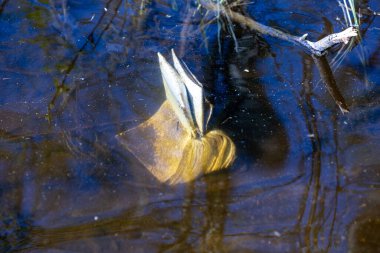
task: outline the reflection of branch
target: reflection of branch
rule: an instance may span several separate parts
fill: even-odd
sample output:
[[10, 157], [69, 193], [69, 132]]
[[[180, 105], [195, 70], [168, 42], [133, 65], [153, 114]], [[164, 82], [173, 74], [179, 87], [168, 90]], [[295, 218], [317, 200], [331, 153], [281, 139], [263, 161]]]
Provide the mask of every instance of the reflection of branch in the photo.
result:
[[109, 5], [115, 0], [110, 0], [105, 4], [105, 9], [102, 14], [95, 26], [94, 26], [92, 30], [87, 37], [85, 42], [81, 47], [76, 53], [74, 57], [66, 69], [64, 76], [61, 83], [56, 87], [56, 91], [51, 100], [49, 104], [48, 111], [48, 116], [50, 120], [51, 114], [51, 110], [54, 106], [55, 102], [59, 96], [65, 88], [65, 83], [69, 75], [75, 66], [76, 63], [80, 55], [84, 50], [89, 43], [91, 43], [96, 47], [104, 33], [108, 29], [110, 25], [113, 21], [117, 14], [119, 9], [122, 2], [122, 0], [119, 0], [112, 16], [110, 20], [100, 33], [96, 41], [94, 40], [94, 36], [95, 32], [102, 22], [102, 21], [105, 17], [107, 12], [106, 10], [109, 9]]
[[134, 233], [139, 233], [142, 229], [149, 230], [158, 229], [163, 227], [167, 228], [168, 227], [172, 228], [177, 226], [174, 221], [158, 221], [154, 217], [154, 212], [139, 216], [135, 216], [136, 209], [132, 208], [124, 213], [116, 217], [106, 218], [96, 221], [91, 221], [77, 225], [66, 226], [54, 228], [32, 227], [29, 240], [25, 245], [21, 245], [17, 250], [27, 250], [35, 248], [44, 249], [48, 249], [63, 243], [104, 236], [119, 234], [126, 236], [130, 235]]
[[[317, 212], [321, 202], [320, 191], [321, 193], [321, 182], [320, 182], [322, 171], [321, 161], [322, 157], [321, 143], [316, 115], [316, 111], [312, 102], [311, 85], [312, 81], [311, 60], [311, 56], [306, 56], [303, 63], [304, 69], [304, 77], [302, 81], [303, 85], [302, 95], [304, 96], [305, 106], [301, 106], [302, 113], [305, 119], [306, 127], [308, 131], [312, 150], [311, 159], [311, 172], [304, 194], [303, 203], [301, 204], [298, 216], [299, 217], [298, 221], [302, 222], [305, 218], [306, 222], [304, 229], [304, 237], [306, 252], [312, 252], [313, 248], [318, 246], [318, 241], [313, 240], [319, 233], [321, 229], [319, 225], [319, 216]], [[298, 223], [297, 228], [301, 227]]]
[[192, 221], [194, 215], [193, 210], [195, 194], [195, 182], [193, 181], [187, 185], [186, 190], [186, 195], [183, 201], [182, 212], [182, 217], [180, 221], [178, 221], [179, 233], [174, 241], [169, 244], [162, 246], [158, 252], [174, 252], [194, 251], [190, 242], [192, 233], [193, 225]]
[[10, 0], [5, 0], [1, 3], [0, 8], [0, 16], [4, 10], [4, 9], [6, 5], [9, 1]]
[[205, 1], [201, 1], [203, 7], [210, 10], [217, 12], [229, 18], [233, 21], [252, 30], [256, 31], [262, 34], [271, 36], [279, 39], [284, 40], [303, 47], [311, 54], [319, 56], [323, 55], [325, 51], [334, 45], [340, 43], [347, 43], [351, 37], [355, 37], [359, 34], [356, 29], [352, 27], [350, 27], [343, 31], [339, 33], [331, 34], [316, 42], [312, 42], [308, 40], [306, 40], [307, 34], [299, 37], [297, 36], [291, 35], [271, 27], [262, 24], [256, 21], [237, 12], [231, 10], [229, 7], [221, 5], [216, 5], [210, 1], [206, 3]]
[[183, 57], [185, 55], [186, 47], [186, 42], [188, 39], [188, 32], [190, 29], [191, 21], [193, 14], [193, 10], [190, 9], [190, 5], [188, 3], [187, 8], [189, 10], [184, 20], [183, 24], [183, 28], [181, 29], [180, 38], [180, 44], [179, 57]]
[[226, 219], [227, 219], [228, 208], [228, 204], [230, 200], [231, 189], [230, 180], [228, 174], [219, 173], [221, 174], [215, 174], [211, 177], [205, 177], [204, 179], [206, 183], [206, 197], [207, 203], [204, 212], [205, 221], [202, 229], [201, 248], [200, 252], [223, 252], [223, 243]]
[[336, 176], [336, 184], [334, 198], [334, 207], [332, 220], [328, 238], [329, 238], [328, 243], [326, 247], [326, 252], [329, 252], [333, 244], [333, 238], [335, 227], [335, 226], [337, 219], [337, 213], [339, 197], [340, 189], [341, 185], [340, 181], [341, 173], [339, 159], [338, 152], [339, 154], [339, 140], [338, 131], [337, 118], [335, 115], [332, 120], [333, 124], [333, 138], [335, 146], [334, 154], [333, 155], [333, 159], [335, 160]]
[[[77, 60], [81, 52], [85, 49], [89, 42], [93, 43], [94, 41], [94, 36], [95, 32], [101, 23], [106, 14], [107, 11], [105, 9], [102, 13], [102, 14], [98, 21], [91, 31], [87, 37], [85, 42], [77, 52], [75, 56], [72, 60], [68, 66], [68, 68], [66, 69], [64, 77], [61, 83], [62, 87], [64, 85], [68, 76], [74, 67]], [[105, 8], [106, 9], [110, 8], [109, 7], [109, 6], [113, 0], [110, 0], [106, 3]], [[103, 29], [103, 30], [99, 36], [98, 40], [99, 40], [104, 32], [105, 29]], [[108, 28], [108, 24], [107, 27], [105, 28]]]

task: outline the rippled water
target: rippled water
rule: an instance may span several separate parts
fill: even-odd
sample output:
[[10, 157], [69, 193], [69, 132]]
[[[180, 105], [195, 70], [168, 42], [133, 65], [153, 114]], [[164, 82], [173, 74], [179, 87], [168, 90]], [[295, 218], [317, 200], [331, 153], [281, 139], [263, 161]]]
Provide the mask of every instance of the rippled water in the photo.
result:
[[[180, 1], [76, 0], [40, 0], [18, 1], [1, 0], [0, 8], [0, 252], [326, 252], [380, 252], [380, 91], [379, 87], [380, 47], [380, 19], [369, 15], [362, 16], [362, 41], [345, 56], [334, 72], [338, 87], [350, 108], [350, 113], [342, 114], [327, 90], [311, 57], [301, 48], [266, 36], [261, 37], [235, 24], [236, 41], [225, 26], [218, 34], [218, 24], [210, 13], [196, 11], [196, 5]], [[237, 147], [237, 160], [229, 170], [209, 175], [188, 184], [170, 186], [157, 182], [132, 154], [123, 148], [115, 139], [116, 134], [139, 124], [151, 116], [165, 99], [156, 53], [167, 55], [172, 47], [205, 86], [216, 108], [211, 125], [228, 133]], [[312, 40], [345, 28], [342, 10], [335, 1], [280, 1], [258, 1], [238, 7], [258, 21], [297, 35], [308, 33]], [[379, 1], [357, 1], [358, 6], [380, 11]], [[326, 57], [331, 62], [338, 53], [338, 47]]]

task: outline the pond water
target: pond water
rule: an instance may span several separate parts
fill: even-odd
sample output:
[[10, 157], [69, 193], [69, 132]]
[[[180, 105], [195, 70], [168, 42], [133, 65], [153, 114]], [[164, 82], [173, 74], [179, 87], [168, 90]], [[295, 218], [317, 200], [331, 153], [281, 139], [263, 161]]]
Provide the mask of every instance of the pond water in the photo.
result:
[[[260, 36], [236, 24], [228, 25], [224, 19], [216, 20], [214, 13], [197, 8], [196, 4], [184, 1], [76, 0], [1, 0], [0, 9], [0, 252], [380, 252], [380, 71], [380, 20], [367, 10], [380, 11], [378, 0], [355, 1], [364, 13], [361, 18], [362, 41], [345, 55], [335, 47], [327, 56], [329, 63], [338, 62], [333, 68], [337, 85], [351, 112], [343, 114], [330, 95], [311, 56], [300, 47], [266, 36]], [[117, 142], [115, 135], [136, 126], [154, 114], [165, 99], [156, 52], [168, 56], [172, 47], [204, 85], [208, 96], [216, 106], [210, 125], [227, 133], [237, 146], [237, 157], [232, 167], [227, 170], [202, 177], [190, 183], [171, 186], [158, 182], [130, 152]], [[327, 0], [317, 1], [270, 0], [238, 5], [235, 9], [263, 23], [295, 35], [309, 34], [310, 40], [316, 40], [328, 34], [345, 29], [343, 12], [336, 1]]]

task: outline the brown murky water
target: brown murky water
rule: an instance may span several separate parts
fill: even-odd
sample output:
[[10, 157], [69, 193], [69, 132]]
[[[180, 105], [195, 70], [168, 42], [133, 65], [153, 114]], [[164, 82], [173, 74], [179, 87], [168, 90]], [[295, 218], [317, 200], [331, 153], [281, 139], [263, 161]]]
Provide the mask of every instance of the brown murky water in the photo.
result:
[[[342, 114], [321, 79], [313, 59], [300, 48], [268, 37], [259, 37], [235, 24], [236, 42], [227, 29], [218, 34], [217, 21], [203, 28], [211, 14], [197, 12], [195, 5], [180, 1], [75, 0], [49, 1], [38, 0], [20, 1], [1, 0], [0, 5], [0, 252], [380, 252], [380, 92], [379, 85], [380, 49], [380, 19], [372, 15], [362, 15], [362, 40], [333, 70], [337, 85], [350, 109], [350, 113]], [[233, 140], [237, 148], [237, 159], [229, 170], [209, 175], [187, 184], [170, 186], [157, 182], [134, 156], [116, 142], [115, 135], [144, 121], [154, 113], [165, 99], [156, 53], [169, 54], [172, 47], [206, 87], [208, 95], [217, 107], [210, 126], [224, 130]], [[342, 11], [336, 1], [259, 1], [239, 7], [259, 21], [297, 35], [308, 33], [313, 40], [344, 28]], [[361, 9], [380, 11], [379, 1], [356, 1]], [[330, 63], [342, 55], [337, 48], [326, 57]], [[239, 52], [235, 51], [237, 41]]]

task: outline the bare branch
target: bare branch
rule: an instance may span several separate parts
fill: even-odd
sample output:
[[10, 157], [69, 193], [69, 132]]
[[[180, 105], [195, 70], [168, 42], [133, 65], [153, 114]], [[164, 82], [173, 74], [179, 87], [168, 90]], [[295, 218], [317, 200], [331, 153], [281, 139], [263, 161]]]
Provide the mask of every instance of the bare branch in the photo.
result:
[[326, 50], [334, 45], [342, 42], [346, 44], [352, 37], [356, 37], [358, 33], [357, 29], [353, 27], [348, 28], [340, 33], [336, 33], [329, 35], [322, 39], [316, 42], [312, 42], [308, 40], [306, 40], [307, 34], [300, 36], [296, 36], [289, 34], [268, 26], [262, 24], [256, 21], [237, 12], [232, 11], [230, 8], [222, 5], [217, 5], [210, 1], [201, 1], [202, 6], [207, 9], [213, 11], [218, 12], [223, 15], [230, 18], [233, 21], [243, 26], [262, 34], [271, 36], [279, 39], [284, 40], [303, 47], [304, 48], [313, 55], [320, 56], [324, 54]]
[[352, 37], [356, 37], [358, 35], [358, 31], [355, 27], [350, 27], [345, 30], [339, 33], [335, 33], [327, 36], [320, 40], [316, 42], [313, 42], [307, 41], [314, 49], [319, 51], [322, 52], [333, 46], [333, 45], [341, 43], [348, 44], [349, 42]]

